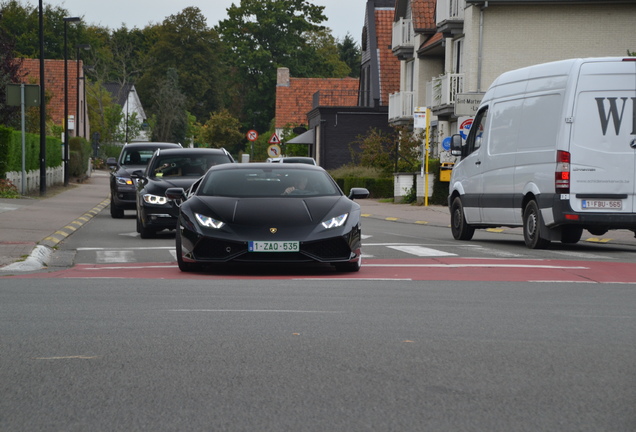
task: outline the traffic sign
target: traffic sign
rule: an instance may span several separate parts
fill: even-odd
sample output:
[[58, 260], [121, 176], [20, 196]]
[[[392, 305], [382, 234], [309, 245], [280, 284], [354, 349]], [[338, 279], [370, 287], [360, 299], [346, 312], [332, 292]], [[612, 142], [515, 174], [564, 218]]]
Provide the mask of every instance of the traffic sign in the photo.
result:
[[275, 132], [271, 137], [268, 142], [270, 144], [280, 144], [281, 142], [277, 134]]
[[280, 157], [281, 155], [281, 149], [279, 145], [277, 144], [273, 144], [269, 146], [267, 150], [269, 156], [272, 158]]
[[255, 130], [249, 130], [246, 135], [247, 139], [252, 142], [256, 141], [258, 138], [258, 132]]

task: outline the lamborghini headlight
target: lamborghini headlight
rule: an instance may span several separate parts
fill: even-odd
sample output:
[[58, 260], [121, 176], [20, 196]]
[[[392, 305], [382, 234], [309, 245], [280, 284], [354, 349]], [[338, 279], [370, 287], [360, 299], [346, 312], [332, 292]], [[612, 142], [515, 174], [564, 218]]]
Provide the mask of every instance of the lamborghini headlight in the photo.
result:
[[218, 229], [225, 225], [224, 222], [216, 220], [208, 216], [203, 215], [195, 212], [195, 216], [197, 220], [201, 226], [209, 228]]
[[144, 194], [143, 197], [144, 202], [145, 202], [152, 205], [163, 205], [167, 203], [169, 201], [167, 197], [163, 196], [159, 196], [151, 194]]
[[348, 215], [348, 213], [346, 213], [341, 215], [322, 222], [323, 227], [327, 229], [333, 228], [340, 227], [344, 224], [347, 219]]

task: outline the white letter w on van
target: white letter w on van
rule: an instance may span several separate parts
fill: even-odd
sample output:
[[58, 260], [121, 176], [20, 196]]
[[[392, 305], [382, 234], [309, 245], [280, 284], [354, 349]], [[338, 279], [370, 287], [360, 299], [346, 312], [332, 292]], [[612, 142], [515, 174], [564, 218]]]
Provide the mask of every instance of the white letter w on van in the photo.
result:
[[[618, 109], [617, 98], [595, 98], [597, 105], [603, 133], [605, 136], [611, 119], [613, 122], [616, 135], [619, 135], [625, 109], [628, 100], [627, 96], [619, 99], [622, 100], [622, 106], [620, 110], [620, 115]], [[633, 106], [632, 130], [631, 134], [636, 136], [636, 98], [631, 98]], [[609, 113], [606, 113], [605, 106], [605, 100], [609, 101]]]

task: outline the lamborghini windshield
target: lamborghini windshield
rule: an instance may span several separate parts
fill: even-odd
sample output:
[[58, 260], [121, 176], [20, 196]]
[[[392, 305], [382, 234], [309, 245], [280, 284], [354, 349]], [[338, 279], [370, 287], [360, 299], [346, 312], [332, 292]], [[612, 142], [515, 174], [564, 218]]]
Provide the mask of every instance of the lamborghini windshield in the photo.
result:
[[325, 196], [341, 195], [341, 191], [327, 172], [316, 170], [263, 168], [238, 168], [231, 169], [211, 171], [205, 179], [203, 185], [199, 188], [198, 195], [209, 196], [240, 197]]

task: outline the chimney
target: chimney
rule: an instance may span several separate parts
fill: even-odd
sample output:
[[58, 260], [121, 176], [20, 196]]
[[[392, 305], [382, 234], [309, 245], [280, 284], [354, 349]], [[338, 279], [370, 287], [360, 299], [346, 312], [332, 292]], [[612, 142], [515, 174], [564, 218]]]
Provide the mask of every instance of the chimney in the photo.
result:
[[289, 68], [282, 67], [277, 69], [277, 86], [282, 86], [289, 87], [290, 85], [290, 75]]

